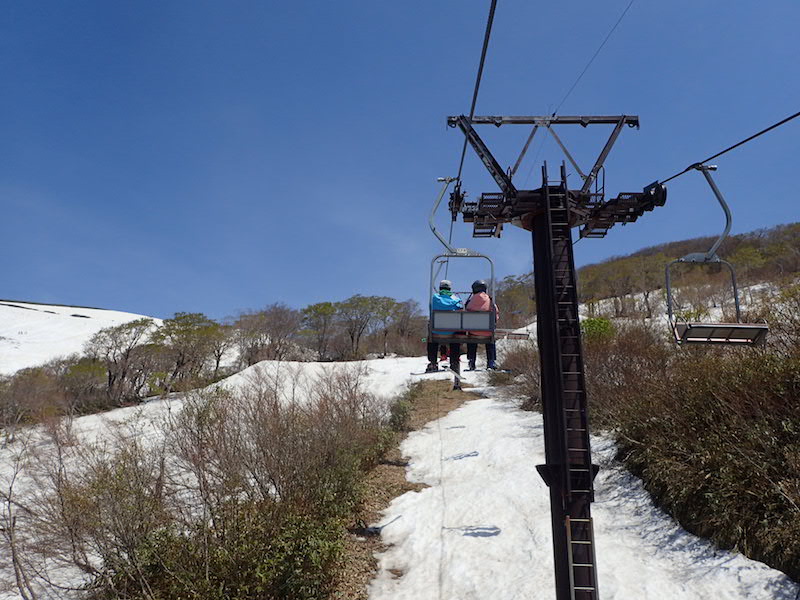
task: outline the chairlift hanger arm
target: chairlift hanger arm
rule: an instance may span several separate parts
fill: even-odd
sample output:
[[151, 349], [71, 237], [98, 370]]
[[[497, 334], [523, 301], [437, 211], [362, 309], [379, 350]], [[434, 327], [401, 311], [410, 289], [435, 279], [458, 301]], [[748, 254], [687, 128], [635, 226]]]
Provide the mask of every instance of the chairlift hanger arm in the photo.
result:
[[437, 180], [443, 183], [443, 185], [440, 193], [434, 204], [429, 217], [429, 225], [432, 232], [435, 236], [450, 254], [457, 252], [448, 241], [440, 234], [436, 228], [434, 220], [436, 212], [446, 192], [450, 185], [456, 179], [451, 177], [442, 177]]
[[702, 173], [707, 181], [724, 212], [726, 219], [725, 229], [718, 239], [706, 254], [706, 259], [709, 260], [716, 258], [716, 251], [728, 235], [730, 231], [732, 223], [732, 215], [730, 209], [723, 196], [709, 172], [718, 168], [714, 165], [701, 165], [693, 166]]

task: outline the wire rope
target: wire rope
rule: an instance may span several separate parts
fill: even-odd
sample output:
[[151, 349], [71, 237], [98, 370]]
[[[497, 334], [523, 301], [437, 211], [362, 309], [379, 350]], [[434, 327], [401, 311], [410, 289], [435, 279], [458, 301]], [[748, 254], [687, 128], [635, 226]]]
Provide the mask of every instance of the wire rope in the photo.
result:
[[658, 183], [663, 184], [676, 178], [682, 175], [698, 166], [714, 159], [757, 138], [758, 137], [800, 116], [800, 111], [790, 116], [785, 118], [778, 122], [721, 151], [701, 161], [693, 163], [681, 171], [664, 180]]
[[[635, 1], [631, 0], [628, 4], [587, 63], [577, 77], [569, 89], [559, 102], [555, 110], [551, 113], [554, 117], [558, 111], [574, 90], [580, 81], [611, 37]], [[532, 173], [539, 155], [544, 146], [542, 144], [535, 156], [530, 170], [527, 175], [524, 184], [525, 186]], [[550, 112], [548, 107], [548, 113]]]
[[[481, 81], [491, 33], [497, 0], [492, 0], [487, 21], [479, 65], [471, 103], [469, 118], [473, 118]], [[465, 135], [464, 145], [463, 143], [457, 178], [457, 185], [460, 183], [468, 140]]]
[[593, 62], [619, 25], [635, 1], [636, 0], [630, 0], [629, 3], [597, 49], [567, 92], [558, 104], [552, 115], [555, 115], [588, 70]]
[[[490, 6], [481, 53], [478, 70], [471, 103], [469, 118], [473, 118], [483, 73], [496, 8], [497, 0], [492, 0]], [[457, 193], [460, 193], [460, 184], [468, 141], [466, 135], [465, 137], [460, 159], [455, 189]], [[450, 230], [448, 239], [448, 243], [452, 246], [453, 224], [453, 220], [451, 220]], [[447, 278], [449, 270], [449, 257], [446, 262], [445, 273], [445, 278]]]

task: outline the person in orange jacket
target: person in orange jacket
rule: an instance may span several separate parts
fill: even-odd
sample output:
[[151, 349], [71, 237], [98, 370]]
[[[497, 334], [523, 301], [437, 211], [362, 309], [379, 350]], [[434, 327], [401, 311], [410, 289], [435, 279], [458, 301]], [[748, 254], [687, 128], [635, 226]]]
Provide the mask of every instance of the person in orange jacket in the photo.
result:
[[[476, 280], [472, 285], [472, 294], [468, 300], [465, 307], [466, 311], [490, 311], [494, 303], [487, 292], [487, 283], [483, 280]], [[496, 346], [491, 340], [485, 343], [487, 362], [487, 369], [493, 370], [497, 368], [496, 363]], [[474, 370], [476, 366], [477, 349], [478, 343], [467, 343], [467, 354], [469, 370]], [[476, 337], [487, 337], [491, 338], [491, 333], [487, 332], [470, 332], [470, 335]], [[499, 321], [499, 311], [496, 305], [494, 305], [496, 318], [496, 322]]]

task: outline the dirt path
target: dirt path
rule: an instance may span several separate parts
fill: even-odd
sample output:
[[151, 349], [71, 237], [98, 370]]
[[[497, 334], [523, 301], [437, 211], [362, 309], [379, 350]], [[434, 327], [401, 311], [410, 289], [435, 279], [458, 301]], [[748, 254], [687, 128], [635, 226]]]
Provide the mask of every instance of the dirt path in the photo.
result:
[[[406, 459], [400, 454], [399, 445], [405, 435], [398, 435], [397, 443], [386, 455], [380, 464], [368, 473], [365, 483], [366, 487], [364, 505], [353, 526], [373, 525], [379, 521], [381, 511], [387, 507], [392, 499], [407, 492], [421, 489], [426, 486], [407, 482], [405, 475]], [[374, 576], [377, 565], [374, 554], [385, 548], [379, 536], [363, 536], [352, 534], [347, 539], [344, 564], [335, 589], [331, 595], [331, 599], [367, 600], [367, 585]], [[477, 397], [468, 391], [453, 391], [451, 381], [423, 381], [413, 388], [410, 397], [411, 409], [406, 431], [414, 431], [422, 428], [426, 424], [445, 415], [467, 401]]]

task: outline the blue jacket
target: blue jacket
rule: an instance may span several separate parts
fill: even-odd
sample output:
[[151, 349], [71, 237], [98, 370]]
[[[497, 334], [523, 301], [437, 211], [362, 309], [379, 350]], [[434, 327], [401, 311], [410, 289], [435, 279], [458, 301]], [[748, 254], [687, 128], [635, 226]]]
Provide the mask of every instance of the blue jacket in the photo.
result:
[[[454, 295], [440, 292], [432, 296], [431, 305], [431, 310], [462, 310], [463, 308], [461, 299]], [[449, 330], [444, 331], [435, 330], [431, 333], [440, 334], [448, 334], [453, 332]]]
[[442, 294], [441, 292], [433, 295], [431, 305], [433, 310], [460, 310], [463, 308], [461, 299], [456, 296], [449, 294]]

